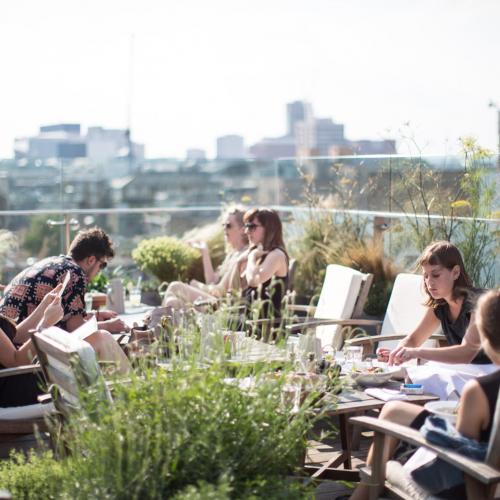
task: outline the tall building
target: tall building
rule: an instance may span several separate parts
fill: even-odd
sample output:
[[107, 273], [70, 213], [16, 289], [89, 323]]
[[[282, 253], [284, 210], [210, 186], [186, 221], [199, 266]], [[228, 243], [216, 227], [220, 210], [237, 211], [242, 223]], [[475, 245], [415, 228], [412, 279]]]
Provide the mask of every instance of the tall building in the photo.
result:
[[296, 125], [300, 122], [304, 122], [308, 123], [313, 121], [313, 112], [312, 105], [305, 101], [295, 101], [287, 104], [287, 136], [295, 137], [296, 129], [295, 131]]
[[226, 135], [217, 138], [216, 144], [217, 148], [217, 159], [239, 159], [247, 157], [245, 153], [244, 139], [242, 136], [236, 135]]
[[206, 158], [206, 154], [205, 150], [196, 148], [191, 148], [186, 151], [186, 160], [194, 160], [192, 161], [205, 160]]

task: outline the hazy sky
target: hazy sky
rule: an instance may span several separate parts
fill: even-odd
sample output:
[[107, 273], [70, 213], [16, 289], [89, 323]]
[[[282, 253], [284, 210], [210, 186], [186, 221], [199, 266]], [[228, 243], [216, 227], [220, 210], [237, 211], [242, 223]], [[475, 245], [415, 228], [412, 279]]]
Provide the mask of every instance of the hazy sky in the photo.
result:
[[491, 98], [500, 105], [500, 1], [492, 0], [38, 0], [3, 0], [0, 4], [0, 157], [12, 157], [13, 137], [36, 134], [41, 123], [78, 122], [85, 126], [126, 127], [128, 97], [130, 38], [134, 35], [132, 110], [132, 138], [146, 144], [146, 156], [184, 156], [186, 148], [203, 148], [213, 156], [216, 136], [233, 133], [244, 135], [247, 144], [285, 133], [285, 103], [302, 98], [312, 102], [316, 115], [344, 123], [348, 139], [399, 137], [402, 125], [407, 122], [425, 153], [442, 153], [456, 150], [458, 136], [475, 135], [485, 147], [497, 148], [496, 113], [486, 105]]

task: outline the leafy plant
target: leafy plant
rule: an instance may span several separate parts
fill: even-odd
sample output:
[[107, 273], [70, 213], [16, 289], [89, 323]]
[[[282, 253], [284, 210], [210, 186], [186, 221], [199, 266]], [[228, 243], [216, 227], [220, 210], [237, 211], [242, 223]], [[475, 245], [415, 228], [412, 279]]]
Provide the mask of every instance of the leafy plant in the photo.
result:
[[462, 168], [450, 172], [436, 170], [425, 160], [421, 158], [405, 160], [392, 173], [392, 188], [391, 198], [395, 207], [405, 214], [405, 221], [408, 225], [409, 232], [397, 227], [406, 248], [409, 236], [419, 253], [432, 241], [445, 240], [453, 242], [462, 252], [466, 268], [476, 286], [491, 286], [495, 284], [494, 268], [496, 255], [499, 253], [498, 230], [487, 220], [493, 216], [493, 203], [496, 186], [488, 166], [492, 154], [480, 147], [473, 138], [462, 139], [463, 161]]
[[109, 279], [103, 272], [99, 272], [87, 285], [88, 291], [92, 291], [97, 292], [104, 293], [107, 291], [107, 287], [109, 283]]
[[161, 281], [171, 282], [175, 280], [188, 281], [193, 278], [198, 279], [202, 279], [196, 265], [200, 259], [199, 253], [184, 242], [172, 237], [158, 237], [152, 239], [142, 240], [137, 247], [132, 253], [132, 257], [141, 270], [153, 275]]

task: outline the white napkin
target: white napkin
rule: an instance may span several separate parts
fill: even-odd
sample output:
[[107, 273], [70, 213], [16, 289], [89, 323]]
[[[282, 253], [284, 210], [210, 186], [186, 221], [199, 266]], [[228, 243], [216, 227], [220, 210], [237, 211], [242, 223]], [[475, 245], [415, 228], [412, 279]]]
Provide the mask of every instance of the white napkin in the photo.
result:
[[364, 392], [369, 395], [375, 398], [379, 399], [383, 401], [400, 400], [408, 400], [407, 395], [397, 390], [381, 388], [367, 388]]

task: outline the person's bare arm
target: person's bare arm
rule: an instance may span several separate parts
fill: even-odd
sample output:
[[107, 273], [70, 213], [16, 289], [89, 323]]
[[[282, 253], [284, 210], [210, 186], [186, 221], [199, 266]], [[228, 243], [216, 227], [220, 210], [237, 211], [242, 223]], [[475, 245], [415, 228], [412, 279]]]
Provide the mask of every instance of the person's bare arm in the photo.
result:
[[486, 397], [477, 380], [471, 380], [465, 386], [458, 404], [457, 429], [460, 433], [472, 439], [479, 440], [481, 431], [487, 427], [491, 418], [489, 410], [489, 405]]
[[208, 246], [206, 244], [201, 248], [202, 262], [204, 273], [205, 280], [206, 284], [214, 284], [218, 282], [220, 278], [218, 273], [214, 270]]
[[249, 287], [255, 287], [265, 282], [275, 275], [285, 275], [287, 266], [286, 257], [282, 251], [278, 249], [272, 250], [261, 264], [257, 262], [264, 253], [263, 251], [257, 248], [251, 251], [248, 257], [248, 262], [243, 274]]
[[436, 330], [439, 326], [440, 322], [431, 308], [428, 308], [424, 316], [414, 331], [408, 335], [405, 339], [401, 340], [396, 348], [389, 353], [388, 361], [390, 365], [400, 363], [400, 354], [403, 349], [410, 347], [417, 347], [424, 343]]
[[47, 308], [52, 302], [61, 289], [63, 284], [59, 284], [50, 292], [45, 296], [35, 310], [17, 326], [17, 330], [15, 339], [16, 343], [21, 344], [25, 342], [29, 339], [29, 331], [36, 328], [42, 319]]
[[405, 360], [415, 358], [446, 363], [470, 363], [478, 353], [481, 346], [479, 334], [475, 322], [474, 314], [472, 315], [469, 326], [464, 336], [460, 345], [438, 348], [403, 348], [399, 354], [399, 358]]

